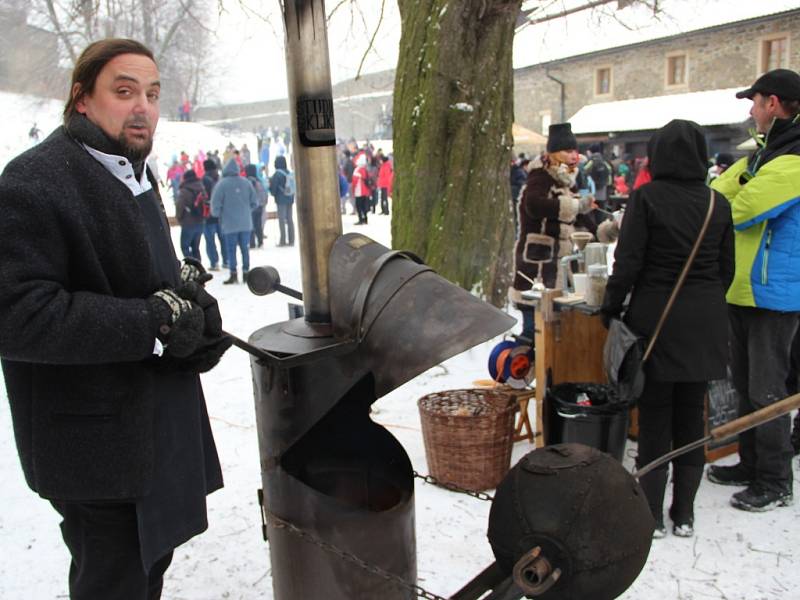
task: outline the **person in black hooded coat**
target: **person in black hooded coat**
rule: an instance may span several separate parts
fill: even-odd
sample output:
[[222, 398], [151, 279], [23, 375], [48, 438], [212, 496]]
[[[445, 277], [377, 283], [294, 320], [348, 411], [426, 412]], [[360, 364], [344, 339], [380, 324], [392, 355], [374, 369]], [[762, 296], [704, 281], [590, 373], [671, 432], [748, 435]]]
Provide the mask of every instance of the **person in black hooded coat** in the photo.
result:
[[[726, 377], [728, 346], [728, 320], [725, 293], [733, 278], [734, 266], [733, 229], [730, 204], [720, 193], [714, 192], [715, 204], [708, 230], [645, 367], [646, 384], [639, 402], [639, 450], [637, 463], [640, 468], [671, 450], [704, 437], [704, 399], [708, 381]], [[709, 206], [710, 190], [706, 185], [707, 148], [701, 127], [691, 121], [673, 120], [653, 135], [648, 146], [649, 162], [653, 181], [633, 192], [625, 212], [615, 256], [614, 270], [608, 282], [602, 309], [604, 322], [621, 315], [628, 292], [633, 292], [623, 320], [635, 331], [647, 338], [652, 334], [700, 231]], [[693, 536], [693, 502], [702, 475], [705, 456], [700, 448], [673, 460], [673, 497], [670, 511], [675, 535]], [[657, 538], [665, 534], [662, 511], [667, 475], [667, 464], [642, 477], [640, 481], [657, 524]]]

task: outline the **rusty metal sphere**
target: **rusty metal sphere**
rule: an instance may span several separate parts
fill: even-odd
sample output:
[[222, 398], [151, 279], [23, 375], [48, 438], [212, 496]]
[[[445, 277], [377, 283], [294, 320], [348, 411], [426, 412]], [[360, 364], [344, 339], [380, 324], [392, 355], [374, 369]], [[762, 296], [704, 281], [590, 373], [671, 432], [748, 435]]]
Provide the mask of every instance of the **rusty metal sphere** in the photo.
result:
[[[531, 451], [512, 468], [497, 488], [489, 518], [488, 537], [499, 566], [507, 574], [530, 579], [521, 586], [532, 597], [542, 600], [601, 600], [617, 598], [633, 583], [647, 560], [655, 524], [643, 492], [636, 479], [609, 455], [580, 444], [560, 444]], [[529, 555], [537, 558], [526, 568], [525, 561]]]

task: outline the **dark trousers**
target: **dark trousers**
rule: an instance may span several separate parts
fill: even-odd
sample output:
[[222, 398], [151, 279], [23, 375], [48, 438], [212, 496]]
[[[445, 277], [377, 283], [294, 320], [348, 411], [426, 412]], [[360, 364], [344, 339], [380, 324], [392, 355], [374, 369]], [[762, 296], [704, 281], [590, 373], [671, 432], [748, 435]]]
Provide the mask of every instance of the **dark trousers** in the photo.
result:
[[242, 231], [240, 232], [228, 233], [224, 235], [225, 244], [227, 249], [228, 263], [228, 267], [232, 276], [237, 274], [237, 264], [236, 249], [239, 248], [242, 258], [242, 265], [244, 273], [248, 272], [250, 267], [249, 248], [249, 242], [251, 235], [251, 231]]
[[210, 267], [218, 267], [219, 255], [216, 246], [216, 240], [219, 239], [223, 266], [227, 266], [227, 249], [222, 235], [220, 226], [218, 221], [211, 222], [206, 221], [204, 225], [204, 235], [206, 242], [206, 250], [210, 263]]
[[51, 501], [51, 503], [63, 518], [61, 526], [62, 535], [72, 557], [69, 573], [70, 600], [158, 600], [161, 596], [164, 574], [172, 559], [172, 552], [157, 561], [147, 573], [144, 569], [140, 553], [136, 508], [134, 504], [94, 504]]
[[370, 196], [357, 196], [356, 199], [356, 209], [359, 217], [358, 223], [367, 223], [367, 214], [369, 210]]
[[381, 214], [388, 215], [389, 213], [388, 192], [388, 188], [382, 187], [380, 190], [380, 194]]
[[[740, 398], [739, 415], [744, 416], [786, 397], [786, 380], [789, 369], [791, 346], [798, 324], [798, 314], [780, 312], [757, 308], [729, 305], [731, 352], [731, 368], [734, 385]], [[743, 433], [739, 434], [739, 452], [741, 464], [750, 472], [753, 480], [770, 489], [792, 492], [792, 474], [791, 461], [793, 450], [790, 440], [791, 417], [787, 414]]]
[[180, 242], [181, 250], [184, 257], [192, 257], [201, 261], [200, 247], [200, 243], [204, 230], [204, 223], [192, 225], [186, 225], [181, 227]]
[[[704, 437], [704, 399], [708, 382], [659, 382], [648, 378], [638, 404], [639, 414], [638, 418], [639, 430], [637, 466], [642, 467], [672, 450]], [[681, 524], [693, 522], [693, 509], [694, 499], [701, 479], [705, 460], [704, 451], [702, 447], [678, 457], [672, 461], [673, 471], [673, 497], [670, 514], [674, 521]], [[640, 484], [646, 495], [652, 514], [658, 523], [663, 523], [663, 504], [667, 479], [667, 465], [663, 465], [640, 478]]]
[[251, 248], [262, 247], [264, 235], [263, 230], [263, 217], [264, 207], [260, 206], [253, 210], [251, 215], [252, 217], [253, 231], [251, 236], [250, 245]]
[[278, 221], [280, 238], [279, 239], [279, 245], [294, 245], [295, 237], [293, 218], [293, 204], [278, 204]]

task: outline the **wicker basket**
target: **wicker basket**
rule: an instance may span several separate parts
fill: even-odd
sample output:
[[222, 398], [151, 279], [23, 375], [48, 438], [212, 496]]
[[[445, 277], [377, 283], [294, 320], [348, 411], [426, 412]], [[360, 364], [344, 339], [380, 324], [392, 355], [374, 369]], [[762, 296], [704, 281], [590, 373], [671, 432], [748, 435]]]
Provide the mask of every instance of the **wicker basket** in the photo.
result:
[[514, 417], [516, 403], [505, 393], [490, 389], [466, 389], [439, 392], [423, 396], [418, 402], [427, 461], [430, 474], [440, 481], [471, 490], [478, 491], [496, 487], [509, 469], [513, 439]]

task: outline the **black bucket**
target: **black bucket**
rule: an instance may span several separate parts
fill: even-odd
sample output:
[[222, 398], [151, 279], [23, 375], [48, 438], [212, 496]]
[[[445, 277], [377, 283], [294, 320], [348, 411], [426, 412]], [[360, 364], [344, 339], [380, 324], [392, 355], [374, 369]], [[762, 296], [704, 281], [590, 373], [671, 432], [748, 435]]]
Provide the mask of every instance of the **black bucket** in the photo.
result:
[[[547, 391], [548, 445], [563, 443], [579, 443], [604, 451], [622, 463], [624, 454], [629, 418], [629, 408], [627, 404], [619, 401], [614, 390], [608, 385], [593, 383], [564, 383], [550, 387]], [[578, 404], [579, 399], [584, 401], [588, 400], [590, 404]]]

